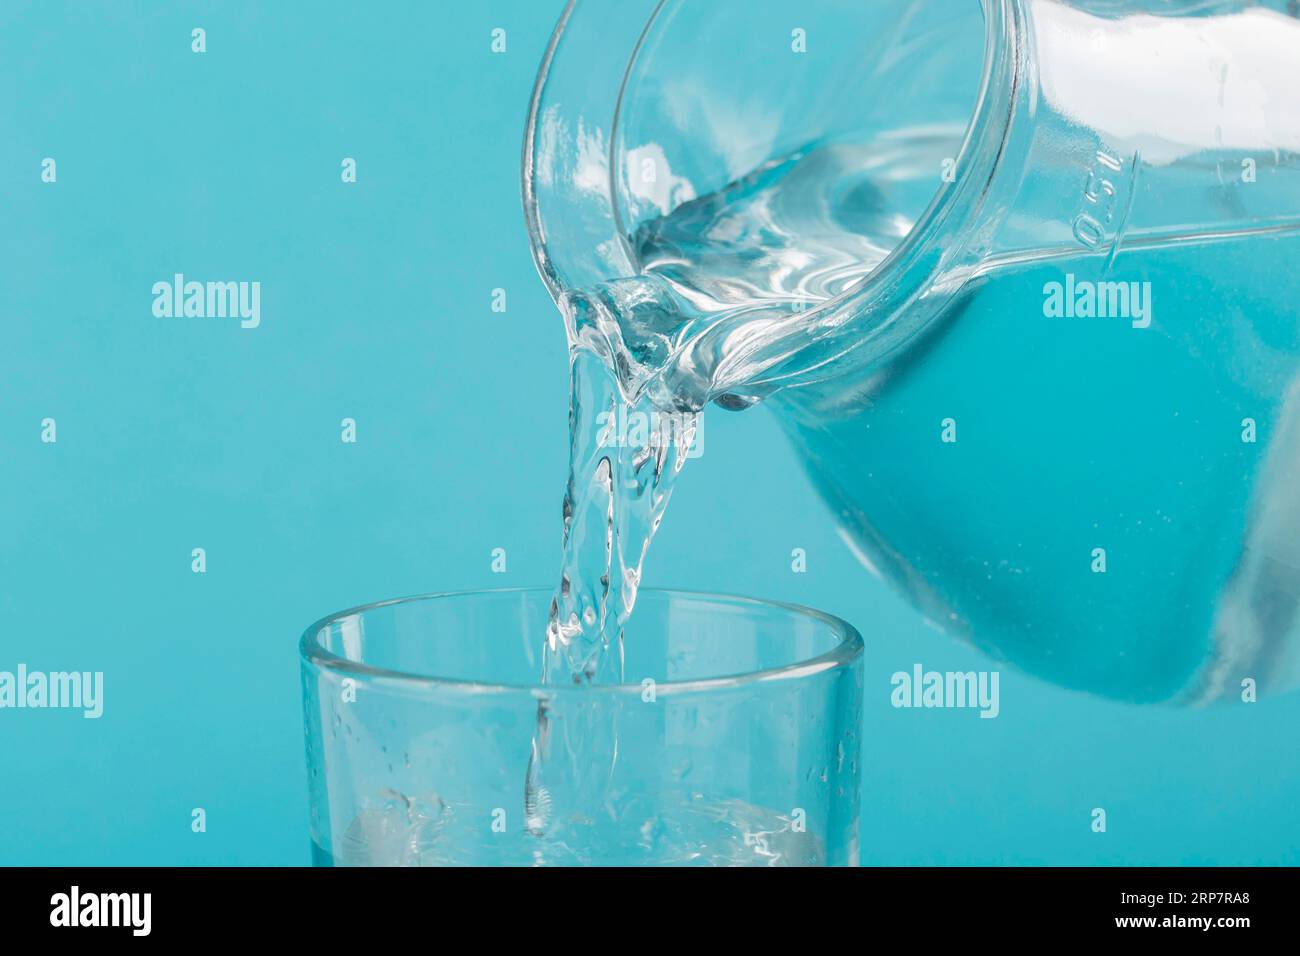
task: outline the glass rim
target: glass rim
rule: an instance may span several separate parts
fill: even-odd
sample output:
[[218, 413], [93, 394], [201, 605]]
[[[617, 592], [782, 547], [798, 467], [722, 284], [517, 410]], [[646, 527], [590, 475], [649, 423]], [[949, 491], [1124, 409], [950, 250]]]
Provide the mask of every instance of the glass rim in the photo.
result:
[[[631, 694], [641, 695], [644, 691], [643, 683], [574, 684], [508, 683], [443, 677], [375, 666], [345, 658], [323, 648], [317, 638], [322, 629], [346, 617], [352, 617], [395, 606], [426, 601], [536, 595], [549, 601], [553, 590], [539, 587], [513, 587], [425, 593], [377, 601], [327, 614], [307, 627], [299, 640], [299, 658], [304, 665], [398, 688], [430, 690], [443, 689], [465, 694], [528, 694], [533, 697], [551, 699], [562, 693]], [[729, 594], [674, 588], [642, 588], [640, 593], [701, 600], [728, 605], [780, 612], [789, 617], [811, 620], [827, 628], [836, 641], [834, 646], [818, 655], [758, 670], [673, 681], [655, 681], [655, 694], [693, 694], [763, 682], [798, 679], [849, 666], [862, 657], [866, 646], [856, 627], [835, 615], [802, 605]]]

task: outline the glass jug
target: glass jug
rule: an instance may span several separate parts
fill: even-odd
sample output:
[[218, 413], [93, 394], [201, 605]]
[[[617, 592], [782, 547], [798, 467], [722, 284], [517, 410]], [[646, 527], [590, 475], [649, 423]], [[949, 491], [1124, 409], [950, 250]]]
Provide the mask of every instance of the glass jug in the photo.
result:
[[865, 567], [900, 587], [929, 619], [1001, 659], [1058, 684], [1124, 700], [1199, 703], [1238, 693], [1247, 679], [1265, 691], [1289, 686], [1300, 671], [1300, 277], [1300, 87], [1289, 77], [1300, 43], [1296, 4], [1219, 0], [977, 0], [917, 3], [844, 0], [571, 0], [539, 70], [524, 148], [524, 200], [536, 265], [565, 318], [574, 348], [595, 348], [617, 372], [623, 392], [671, 409], [773, 407]]

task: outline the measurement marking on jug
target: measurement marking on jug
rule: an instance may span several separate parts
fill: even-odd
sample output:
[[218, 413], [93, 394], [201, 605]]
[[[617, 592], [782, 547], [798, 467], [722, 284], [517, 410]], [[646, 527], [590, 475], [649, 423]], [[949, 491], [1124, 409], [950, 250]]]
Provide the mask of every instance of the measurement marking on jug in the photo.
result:
[[1118, 191], [1115, 181], [1123, 168], [1122, 159], [1103, 148], [1096, 151], [1093, 163], [1088, 170], [1083, 191], [1083, 199], [1087, 205], [1074, 218], [1072, 225], [1074, 237], [1087, 248], [1095, 249], [1106, 239], [1108, 226], [1114, 218]]
[[[1129, 170], [1127, 183], [1120, 177], [1126, 160], [1102, 148], [1095, 153], [1095, 160], [1088, 172], [1083, 191], [1085, 207], [1073, 220], [1072, 228], [1075, 238], [1087, 249], [1107, 255], [1102, 273], [1109, 271], [1115, 261], [1132, 209], [1136, 194], [1136, 180], [1141, 167], [1140, 152], [1136, 151], [1127, 159]], [[1109, 237], [1109, 249], [1100, 248]]]

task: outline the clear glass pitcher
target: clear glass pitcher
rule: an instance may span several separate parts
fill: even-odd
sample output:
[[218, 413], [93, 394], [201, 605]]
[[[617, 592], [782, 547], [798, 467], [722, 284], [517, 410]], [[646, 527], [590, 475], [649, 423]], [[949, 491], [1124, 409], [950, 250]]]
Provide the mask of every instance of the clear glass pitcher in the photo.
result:
[[626, 393], [672, 408], [772, 406], [867, 568], [900, 586], [928, 618], [996, 656], [1059, 684], [1125, 700], [1199, 702], [1239, 693], [1244, 680], [1280, 690], [1300, 673], [1300, 278], [1300, 86], [1290, 78], [1300, 45], [1295, 3], [1236, 0], [977, 0], [917, 3], [834, 0], [573, 0], [565, 10], [540, 69], [524, 148], [524, 201], [537, 267], [565, 317], [572, 344], [604, 356]]

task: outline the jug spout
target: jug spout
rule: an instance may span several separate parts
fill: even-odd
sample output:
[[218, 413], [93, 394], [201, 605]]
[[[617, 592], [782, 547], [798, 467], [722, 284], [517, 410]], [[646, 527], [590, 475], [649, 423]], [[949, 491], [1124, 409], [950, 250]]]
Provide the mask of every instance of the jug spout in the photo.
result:
[[[1015, 48], [1010, 0], [967, 4], [959, 17], [930, 5], [758, 2], [738, 5], [573, 0], [550, 43], [535, 90], [524, 151], [524, 203], [537, 267], [556, 301], [634, 278], [655, 297], [683, 305], [679, 313], [649, 325], [667, 332], [668, 357], [660, 368], [638, 368], [635, 375], [680, 405], [728, 396], [728, 404], [742, 406], [835, 364], [845, 352], [876, 352], [903, 341], [915, 321], [905, 306], [930, 297], [944, 272], [961, 264], [958, 221], [978, 222], [984, 192], [976, 178], [950, 175], [973, 151], [971, 130], [979, 119], [979, 160], [991, 168], [1012, 101]], [[624, 341], [609, 351], [635, 358], [645, 351], [637, 341]], [[624, 336], [635, 333], [617, 313], [602, 324]], [[616, 291], [595, 299], [642, 299]]]

